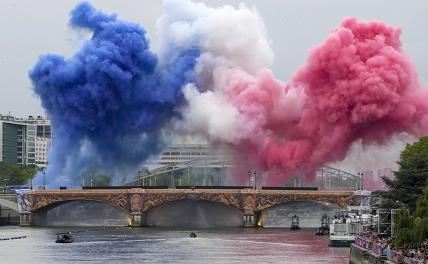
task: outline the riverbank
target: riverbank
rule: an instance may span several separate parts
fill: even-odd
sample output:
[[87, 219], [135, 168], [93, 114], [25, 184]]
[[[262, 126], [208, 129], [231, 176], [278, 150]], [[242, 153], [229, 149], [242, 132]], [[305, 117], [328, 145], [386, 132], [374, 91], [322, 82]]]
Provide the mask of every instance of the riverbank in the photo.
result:
[[351, 243], [350, 254], [349, 263], [352, 264], [360, 264], [364, 263], [371, 264], [394, 264], [394, 262], [392, 262], [386, 259], [386, 257], [380, 256], [375, 254], [372, 250], [361, 247], [354, 243], [352, 245]]

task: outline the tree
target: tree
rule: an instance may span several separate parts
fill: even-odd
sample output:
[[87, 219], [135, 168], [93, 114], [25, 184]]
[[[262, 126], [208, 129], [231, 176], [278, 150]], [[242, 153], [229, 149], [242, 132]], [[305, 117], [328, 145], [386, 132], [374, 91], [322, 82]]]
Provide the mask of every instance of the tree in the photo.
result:
[[423, 195], [420, 196], [417, 201], [415, 210], [413, 215], [409, 215], [408, 211], [404, 205], [400, 210], [398, 216], [398, 220], [396, 226], [396, 233], [394, 237], [394, 246], [399, 247], [406, 246], [415, 243], [421, 243], [428, 240], [428, 184], [425, 188]]
[[408, 209], [403, 205], [400, 209], [398, 213], [397, 221], [395, 225], [395, 233], [393, 243], [394, 243], [394, 247], [401, 247], [410, 243], [413, 241], [413, 237], [412, 228], [413, 220], [411, 215], [409, 215]]
[[12, 164], [5, 162], [0, 162], [0, 185], [22, 185], [27, 183], [36, 173], [38, 169], [38, 167], [34, 165], [27, 165]]
[[390, 179], [386, 177], [381, 178], [389, 188], [389, 191], [382, 194], [384, 199], [383, 206], [395, 208], [404, 203], [412, 212], [415, 210], [417, 198], [422, 194], [428, 178], [428, 136], [420, 138], [420, 140], [412, 144], [407, 144], [405, 148], [400, 154], [399, 167], [398, 171], [394, 172], [395, 179]]

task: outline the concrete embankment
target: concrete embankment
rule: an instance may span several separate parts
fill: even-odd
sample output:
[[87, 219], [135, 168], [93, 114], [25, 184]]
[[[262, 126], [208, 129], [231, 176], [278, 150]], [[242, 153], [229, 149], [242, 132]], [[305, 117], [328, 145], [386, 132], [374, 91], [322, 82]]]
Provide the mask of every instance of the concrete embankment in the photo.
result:
[[371, 250], [365, 249], [353, 243], [351, 246], [349, 263], [352, 264], [379, 264], [383, 263], [388, 264], [394, 264], [383, 257], [375, 255]]

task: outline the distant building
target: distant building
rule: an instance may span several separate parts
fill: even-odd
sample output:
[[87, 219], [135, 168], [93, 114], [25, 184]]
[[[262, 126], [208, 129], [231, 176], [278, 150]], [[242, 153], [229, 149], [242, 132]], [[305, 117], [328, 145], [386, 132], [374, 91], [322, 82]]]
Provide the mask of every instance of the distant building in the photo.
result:
[[31, 116], [27, 118], [18, 118], [7, 115], [0, 115], [0, 161], [4, 161], [12, 164], [31, 165], [35, 165], [43, 167], [47, 165], [48, 150], [52, 135], [51, 130], [51, 125], [50, 120], [39, 116], [35, 117]]
[[[232, 164], [232, 157], [225, 150], [213, 148], [206, 144], [174, 144], [167, 149], [159, 156], [145, 162], [142, 166], [136, 173], [136, 178], [129, 183], [136, 183], [144, 185], [168, 185], [173, 186], [178, 185], [219, 185], [223, 184], [224, 178]], [[195, 170], [198, 177], [194, 177], [193, 170]]]
[[177, 144], [172, 146], [164, 152], [163, 152], [161, 156], [158, 164], [162, 166], [170, 165], [174, 165], [178, 163], [181, 163], [198, 160], [215, 160], [224, 159], [224, 157], [215, 152], [209, 145], [205, 144]]

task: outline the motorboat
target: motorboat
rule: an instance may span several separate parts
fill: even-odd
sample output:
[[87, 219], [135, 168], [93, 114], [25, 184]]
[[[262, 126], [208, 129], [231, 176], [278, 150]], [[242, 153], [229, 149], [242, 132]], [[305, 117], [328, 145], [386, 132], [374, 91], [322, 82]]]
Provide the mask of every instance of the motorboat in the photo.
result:
[[324, 214], [321, 219], [321, 227], [318, 228], [316, 232], [316, 235], [321, 235], [321, 236], [325, 235], [329, 235], [329, 228], [330, 230], [329, 223], [329, 217], [325, 214]]
[[190, 238], [197, 238], [197, 236], [195, 232], [191, 232], [189, 235]]
[[56, 235], [57, 237], [55, 242], [58, 243], [70, 243], [74, 242], [74, 238], [73, 237], [71, 234], [71, 232], [67, 232], [63, 233], [57, 233]]
[[301, 228], [299, 226], [299, 217], [297, 215], [293, 215], [291, 221], [291, 225], [290, 230], [300, 230]]

